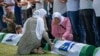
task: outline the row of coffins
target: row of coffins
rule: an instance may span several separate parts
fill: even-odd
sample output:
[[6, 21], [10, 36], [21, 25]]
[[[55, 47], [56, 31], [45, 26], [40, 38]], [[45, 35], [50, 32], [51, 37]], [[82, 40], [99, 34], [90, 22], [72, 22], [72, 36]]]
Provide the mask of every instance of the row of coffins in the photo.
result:
[[[94, 46], [86, 44], [73, 42], [71, 41], [63, 40], [65, 41], [60, 40], [56, 40], [54, 43], [53, 50], [52, 48], [51, 53], [56, 54], [62, 56], [100, 56], [100, 47], [97, 48]], [[22, 34], [18, 34], [4, 33], [0, 33], [0, 42], [4, 44], [10, 45], [17, 46], [21, 38]]]

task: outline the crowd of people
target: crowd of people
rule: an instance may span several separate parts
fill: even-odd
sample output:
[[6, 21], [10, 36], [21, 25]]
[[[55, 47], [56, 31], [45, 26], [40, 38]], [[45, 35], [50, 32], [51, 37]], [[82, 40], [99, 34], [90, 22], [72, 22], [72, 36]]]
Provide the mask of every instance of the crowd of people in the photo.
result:
[[[55, 39], [68, 40], [77, 42], [84, 43], [96, 46], [100, 46], [100, 28], [99, 24], [100, 20], [100, 10], [99, 6], [100, 4], [100, 0], [0, 0], [0, 30], [1, 32], [10, 33], [14, 33], [19, 34], [23, 33], [23, 35], [21, 41], [19, 42], [19, 46], [22, 46], [22, 42], [26, 41], [26, 44], [23, 44], [23, 47], [19, 47], [18, 49], [18, 53], [21, 54], [28, 54], [34, 49], [33, 51], [35, 51], [39, 49], [39, 50], [42, 49], [40, 45], [44, 46], [44, 43], [40, 44], [41, 42], [45, 42], [45, 40], [52, 46], [53, 43], [49, 40], [49, 38], [55, 40]], [[28, 41], [32, 41], [31, 37], [34, 36], [34, 38], [32, 39], [36, 40], [31, 43], [29, 48], [27, 47]], [[36, 43], [38, 43], [38, 45], [32, 45]], [[24, 51], [24, 52], [22, 51], [23, 49]], [[43, 51], [39, 52], [42, 53], [42, 52]], [[29, 37], [28, 39], [26, 38]], [[28, 40], [25, 40], [26, 39]], [[38, 49], [37, 48], [38, 46]]]

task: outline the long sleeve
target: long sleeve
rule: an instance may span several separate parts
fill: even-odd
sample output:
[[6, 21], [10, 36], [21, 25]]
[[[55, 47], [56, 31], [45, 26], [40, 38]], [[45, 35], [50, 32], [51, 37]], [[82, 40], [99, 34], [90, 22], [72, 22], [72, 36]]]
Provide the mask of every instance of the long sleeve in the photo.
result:
[[54, 24], [53, 20], [51, 25], [52, 29], [52, 32], [51, 32], [54, 37], [56, 38], [57, 36], [57, 26], [55, 25]]
[[44, 25], [44, 20], [43, 22], [42, 18], [38, 19], [37, 18], [37, 22], [36, 31], [37, 37], [40, 41], [42, 39], [42, 35], [45, 30]]
[[67, 38], [71, 38], [72, 40], [73, 34], [72, 36], [72, 31], [71, 24], [69, 19], [67, 19], [66, 24], [66, 31], [62, 36], [62, 37]]
[[52, 43], [49, 38], [48, 35], [48, 34], [45, 30], [43, 33], [43, 37], [50, 45]]

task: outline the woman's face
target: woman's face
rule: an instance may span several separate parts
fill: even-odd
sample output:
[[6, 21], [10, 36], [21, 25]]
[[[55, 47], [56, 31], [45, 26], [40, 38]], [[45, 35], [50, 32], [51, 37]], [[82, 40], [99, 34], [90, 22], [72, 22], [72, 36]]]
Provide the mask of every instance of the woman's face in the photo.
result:
[[59, 18], [55, 17], [54, 22], [55, 25], [58, 25], [59, 24], [61, 20]]
[[7, 13], [11, 12], [11, 7], [7, 7], [6, 10], [6, 12], [9, 12]]

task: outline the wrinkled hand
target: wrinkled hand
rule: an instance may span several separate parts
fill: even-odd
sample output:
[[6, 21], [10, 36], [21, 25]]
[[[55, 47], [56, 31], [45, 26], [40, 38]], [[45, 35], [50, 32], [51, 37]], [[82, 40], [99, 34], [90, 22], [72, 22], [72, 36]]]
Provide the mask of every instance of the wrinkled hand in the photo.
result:
[[50, 45], [51, 47], [51, 51], [54, 47], [54, 43], [51, 43]]
[[66, 40], [63, 36], [61, 39], [62, 41]]

